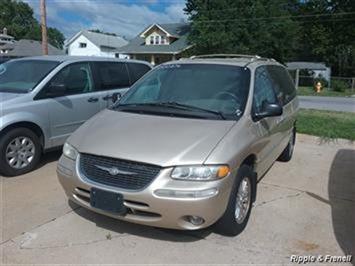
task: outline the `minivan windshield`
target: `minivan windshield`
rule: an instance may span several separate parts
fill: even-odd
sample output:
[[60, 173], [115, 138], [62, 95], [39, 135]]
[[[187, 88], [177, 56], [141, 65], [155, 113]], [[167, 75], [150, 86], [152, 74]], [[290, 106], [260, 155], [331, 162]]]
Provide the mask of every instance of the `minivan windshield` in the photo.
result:
[[[199, 113], [199, 116], [203, 116], [203, 112], [206, 116], [224, 119], [229, 118], [235, 118], [241, 115], [244, 111], [248, 95], [250, 80], [250, 69], [231, 65], [205, 64], [186, 64], [172, 64], [162, 65], [153, 70], [142, 79], [135, 84], [131, 89], [119, 102], [114, 108], [125, 111], [128, 107], [131, 112], [135, 110], [140, 111], [145, 108], [169, 109], [169, 113], [173, 113], [173, 109], [179, 110], [183, 109], [185, 113]], [[158, 114], [160, 112], [153, 112]]]
[[0, 92], [21, 93], [26, 93], [32, 90], [49, 72], [57, 66], [60, 62], [55, 61], [43, 60], [17, 60], [13, 61], [9, 61], [0, 65]]

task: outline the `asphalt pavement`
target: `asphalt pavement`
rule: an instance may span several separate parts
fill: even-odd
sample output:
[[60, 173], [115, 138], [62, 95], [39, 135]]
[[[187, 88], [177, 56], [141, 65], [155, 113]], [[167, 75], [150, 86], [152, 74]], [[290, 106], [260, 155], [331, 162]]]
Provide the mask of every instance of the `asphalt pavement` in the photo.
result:
[[298, 96], [300, 103], [300, 107], [306, 109], [330, 110], [333, 111], [354, 112], [355, 112], [355, 97], [336, 97], [316, 96]]

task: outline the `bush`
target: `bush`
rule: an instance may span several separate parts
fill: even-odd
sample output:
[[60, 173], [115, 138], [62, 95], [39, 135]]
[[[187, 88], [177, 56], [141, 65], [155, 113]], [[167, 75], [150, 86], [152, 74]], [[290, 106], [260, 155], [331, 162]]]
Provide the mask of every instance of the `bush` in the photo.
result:
[[348, 88], [348, 84], [346, 82], [339, 80], [334, 80], [331, 85], [331, 86], [334, 91], [341, 92], [345, 92]]

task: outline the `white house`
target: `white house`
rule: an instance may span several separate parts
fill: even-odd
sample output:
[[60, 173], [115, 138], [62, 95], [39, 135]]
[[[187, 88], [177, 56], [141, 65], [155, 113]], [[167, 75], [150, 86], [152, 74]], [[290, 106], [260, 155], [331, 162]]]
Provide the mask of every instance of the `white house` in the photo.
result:
[[100, 33], [98, 33], [86, 30], [82, 30], [76, 34], [66, 42], [65, 47], [67, 51], [68, 55], [77, 56], [91, 56], [114, 57], [125, 57], [117, 52], [117, 49], [128, 44], [128, 41], [121, 37]]

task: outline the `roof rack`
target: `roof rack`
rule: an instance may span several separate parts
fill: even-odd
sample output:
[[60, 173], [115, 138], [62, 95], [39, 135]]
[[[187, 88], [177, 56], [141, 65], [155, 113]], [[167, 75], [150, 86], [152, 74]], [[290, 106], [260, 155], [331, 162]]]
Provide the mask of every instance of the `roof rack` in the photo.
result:
[[251, 60], [252, 61], [260, 60], [267, 61], [276, 61], [273, 59], [261, 57], [257, 55], [253, 55], [237, 54], [207, 54], [205, 55], [199, 55], [191, 56], [190, 59], [200, 59], [219, 58], [247, 58]]

